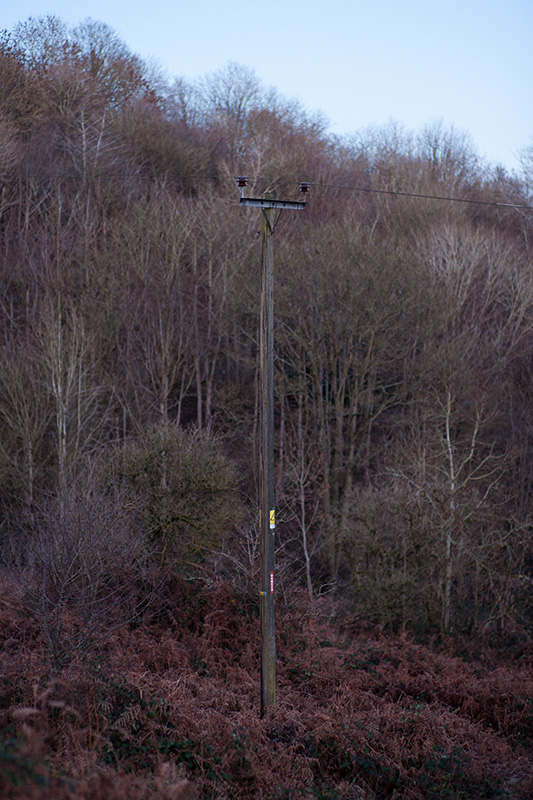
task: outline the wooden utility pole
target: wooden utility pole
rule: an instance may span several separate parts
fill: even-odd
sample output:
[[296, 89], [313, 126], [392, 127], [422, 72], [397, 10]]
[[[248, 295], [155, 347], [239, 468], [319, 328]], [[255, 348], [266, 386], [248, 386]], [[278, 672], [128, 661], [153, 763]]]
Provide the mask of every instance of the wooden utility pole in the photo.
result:
[[[306, 204], [302, 202], [276, 200], [266, 194], [260, 199], [240, 197], [241, 205], [261, 208], [262, 277], [261, 284], [259, 364], [260, 368], [260, 461], [259, 465], [261, 554], [262, 558], [260, 600], [261, 636], [261, 691], [260, 708], [262, 717], [268, 708], [276, 705], [275, 636], [275, 570], [274, 566], [275, 534], [274, 433], [274, 246], [273, 237], [275, 224], [274, 219], [274, 209], [303, 210]], [[238, 186], [246, 186], [245, 179], [239, 179]]]
[[260, 513], [262, 568], [260, 604], [261, 612], [261, 717], [267, 707], [276, 705], [275, 656], [274, 574], [275, 493], [274, 474], [274, 275], [273, 208], [263, 208], [261, 212], [262, 276], [260, 314], [260, 343], [259, 350], [260, 372], [260, 496]]

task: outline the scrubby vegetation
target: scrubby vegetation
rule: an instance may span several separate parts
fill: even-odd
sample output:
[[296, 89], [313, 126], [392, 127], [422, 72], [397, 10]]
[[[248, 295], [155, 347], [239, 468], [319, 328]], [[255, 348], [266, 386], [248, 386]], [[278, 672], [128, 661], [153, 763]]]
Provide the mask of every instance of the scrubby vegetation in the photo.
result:
[[[0, 796], [16, 800], [76, 798], [251, 798], [393, 798], [446, 800], [453, 798], [528, 798], [533, 790], [531, 647], [512, 648], [505, 658], [485, 645], [482, 660], [469, 653], [457, 654], [457, 641], [435, 647], [359, 625], [348, 613], [341, 626], [328, 622], [325, 606], [310, 616], [304, 596], [278, 606], [279, 703], [274, 713], [259, 719], [259, 650], [257, 593], [238, 591], [223, 583], [210, 587], [161, 573], [157, 593], [143, 619], [109, 633], [95, 646], [76, 651], [61, 671], [53, 673], [41, 630], [25, 610], [24, 596], [2, 605], [1, 771], [4, 781]], [[72, 611], [62, 619], [67, 632], [74, 632], [84, 622]]]
[[[369, 798], [529, 797], [531, 793], [531, 709], [533, 398], [532, 147], [522, 153], [523, 172], [511, 175], [480, 160], [467, 135], [434, 122], [413, 133], [393, 124], [334, 139], [323, 121], [265, 87], [249, 69], [233, 63], [195, 82], [167, 82], [146, 67], [105, 24], [88, 20], [71, 29], [54, 17], [22, 23], [0, 38], [0, 359], [1, 770], [3, 796], [17, 798]], [[279, 705], [264, 721], [258, 715], [257, 359], [260, 249], [257, 214], [238, 207], [237, 175], [248, 175], [250, 196], [268, 191], [293, 200], [302, 180], [312, 189], [304, 214], [281, 216], [276, 227], [275, 426]]]

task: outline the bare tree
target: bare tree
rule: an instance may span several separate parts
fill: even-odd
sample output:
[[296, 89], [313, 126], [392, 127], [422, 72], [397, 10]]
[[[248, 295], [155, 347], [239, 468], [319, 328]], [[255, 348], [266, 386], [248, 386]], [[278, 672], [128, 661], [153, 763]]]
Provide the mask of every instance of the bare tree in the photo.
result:
[[89, 470], [84, 476], [81, 471], [58, 498], [46, 500], [32, 516], [31, 527], [12, 549], [19, 553], [18, 578], [24, 585], [24, 601], [42, 625], [54, 667], [58, 670], [75, 655], [105, 636], [107, 632], [130, 622], [145, 612], [152, 599], [149, 580], [145, 580], [143, 588], [135, 586], [136, 581], [147, 578], [150, 558], [150, 544], [133, 508], [117, 487], [111, 492], [98, 488], [102, 476]]
[[79, 462], [82, 455], [99, 444], [98, 435], [106, 422], [106, 406], [101, 404], [104, 396], [101, 386], [95, 383], [91, 368], [91, 342], [83, 322], [75, 310], [52, 302], [49, 307], [48, 315], [43, 317], [43, 326], [39, 335], [44, 384], [53, 404], [55, 423], [55, 435], [60, 495], [65, 495], [70, 469]]
[[2, 382], [0, 394], [0, 418], [2, 422], [2, 435], [0, 439], [0, 449], [2, 456], [4, 481], [14, 489], [15, 494], [22, 493], [24, 503], [29, 509], [33, 505], [36, 487], [42, 479], [44, 469], [48, 460], [45, 449], [45, 438], [51, 422], [52, 410], [50, 399], [45, 387], [43, 371], [35, 348], [29, 342], [6, 347], [0, 354], [0, 370], [2, 374]]

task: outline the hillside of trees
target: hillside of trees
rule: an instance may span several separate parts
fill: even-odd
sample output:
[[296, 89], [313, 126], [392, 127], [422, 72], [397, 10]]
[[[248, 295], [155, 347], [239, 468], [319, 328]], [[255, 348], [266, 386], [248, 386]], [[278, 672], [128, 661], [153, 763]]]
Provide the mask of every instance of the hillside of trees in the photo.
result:
[[[467, 135], [434, 122], [413, 133], [394, 123], [332, 138], [325, 121], [264, 86], [250, 69], [233, 62], [195, 82], [168, 81], [134, 55], [106, 24], [88, 20], [73, 28], [51, 17], [25, 22], [0, 36], [0, 557], [2, 634], [0, 775], [7, 776], [3, 797], [239, 797], [392, 798], [527, 797], [532, 785], [531, 746], [533, 395], [533, 146], [523, 153], [519, 176], [481, 161]], [[261, 248], [258, 211], [239, 207], [236, 175], [248, 176], [247, 194], [297, 199], [300, 181], [312, 186], [305, 212], [280, 215], [275, 234], [275, 439], [280, 680], [285, 688], [277, 719], [260, 722], [253, 702], [258, 666], [254, 636], [259, 567], [258, 512], [258, 329]]]

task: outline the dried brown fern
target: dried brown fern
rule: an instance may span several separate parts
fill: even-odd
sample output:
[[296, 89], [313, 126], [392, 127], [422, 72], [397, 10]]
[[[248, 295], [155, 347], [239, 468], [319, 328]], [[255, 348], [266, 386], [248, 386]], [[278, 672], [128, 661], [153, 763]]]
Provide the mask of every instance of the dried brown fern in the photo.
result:
[[166, 574], [153, 616], [134, 628], [126, 626], [113, 632], [104, 644], [75, 659], [52, 680], [46, 646], [33, 619], [18, 616], [16, 604], [0, 606], [0, 642], [3, 638], [0, 719], [11, 740], [4, 736], [4, 752], [18, 768], [30, 764], [28, 776], [14, 800], [105, 800], [148, 800], [214, 797], [241, 800], [321, 797], [421, 800], [448, 797], [446, 786], [453, 786], [457, 796], [496, 798], [499, 788], [512, 800], [525, 800], [531, 796], [533, 769], [531, 737], [531, 668], [523, 662], [501, 661], [497, 668], [479, 662], [469, 663], [449, 653], [371, 629], [343, 637], [324, 617], [303, 616], [297, 608], [278, 607], [278, 706], [263, 721], [259, 717], [259, 641], [255, 597], [218, 584], [207, 589]]

